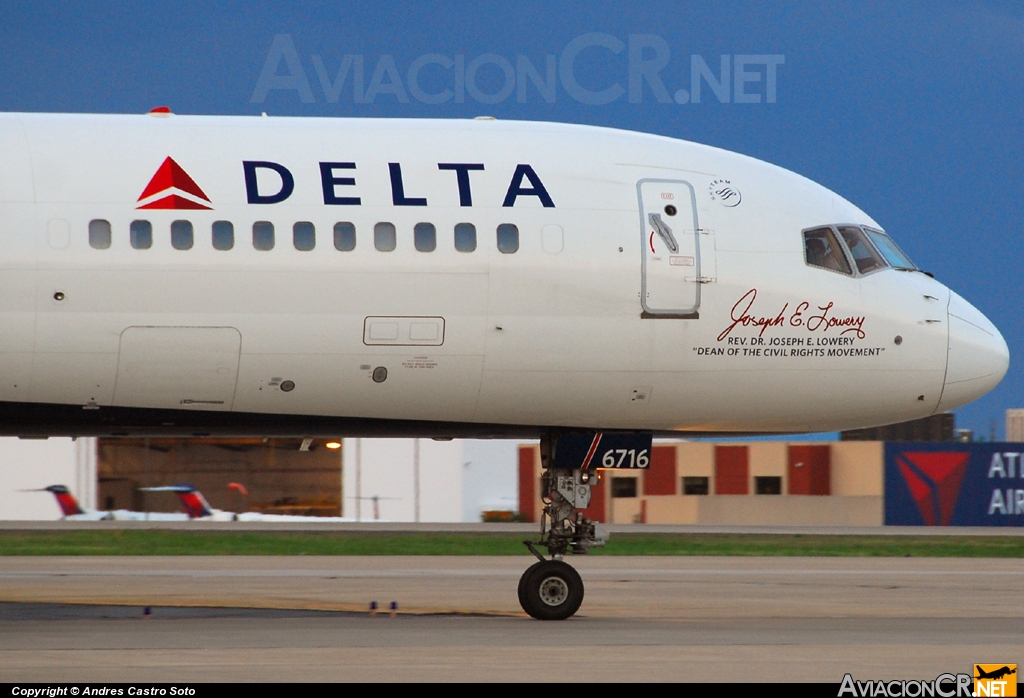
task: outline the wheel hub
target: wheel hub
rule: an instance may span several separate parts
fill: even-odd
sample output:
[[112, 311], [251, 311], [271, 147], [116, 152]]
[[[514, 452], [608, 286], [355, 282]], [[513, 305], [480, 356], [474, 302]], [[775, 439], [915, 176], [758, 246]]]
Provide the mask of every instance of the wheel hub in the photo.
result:
[[564, 603], [569, 595], [569, 588], [566, 582], [558, 576], [553, 576], [545, 579], [540, 583], [539, 594], [540, 598], [547, 606], [558, 606]]

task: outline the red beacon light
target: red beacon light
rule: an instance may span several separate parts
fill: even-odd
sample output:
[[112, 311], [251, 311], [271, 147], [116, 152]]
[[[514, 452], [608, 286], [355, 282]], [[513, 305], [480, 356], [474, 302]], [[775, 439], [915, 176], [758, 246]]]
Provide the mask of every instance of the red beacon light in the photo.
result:
[[170, 117], [173, 113], [169, 106], [157, 106], [149, 111], [148, 114], [152, 116], [161, 117]]

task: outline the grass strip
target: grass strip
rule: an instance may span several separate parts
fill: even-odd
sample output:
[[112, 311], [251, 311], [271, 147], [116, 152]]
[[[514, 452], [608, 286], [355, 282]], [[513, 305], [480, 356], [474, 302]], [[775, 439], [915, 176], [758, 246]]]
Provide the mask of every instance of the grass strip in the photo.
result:
[[[361, 533], [239, 532], [116, 530], [112, 531], [21, 531], [0, 533], [0, 556], [67, 555], [153, 555], [157, 556], [190, 555], [527, 555], [521, 535], [498, 533]], [[961, 557], [1024, 558], [1024, 538], [997, 536], [762, 535], [754, 534], [630, 534], [615, 534], [607, 547], [594, 550], [591, 554], [630, 556], [744, 556]]]

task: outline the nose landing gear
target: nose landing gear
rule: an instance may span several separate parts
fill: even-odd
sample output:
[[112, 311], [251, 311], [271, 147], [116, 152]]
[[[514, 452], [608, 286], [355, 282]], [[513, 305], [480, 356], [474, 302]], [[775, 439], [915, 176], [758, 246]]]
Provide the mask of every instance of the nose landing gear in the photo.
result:
[[[608, 541], [608, 533], [604, 528], [584, 517], [581, 511], [589, 505], [591, 497], [590, 479], [596, 475], [588, 471], [548, 468], [542, 476], [542, 501], [544, 505], [541, 521], [541, 535], [539, 541], [523, 541], [539, 561], [525, 571], [520, 580], [518, 590], [520, 605], [529, 615], [540, 620], [563, 620], [575, 614], [583, 601], [584, 589], [582, 579], [576, 570], [562, 560], [565, 553], [584, 554], [592, 547], [602, 546]], [[537, 550], [537, 546], [546, 547], [552, 559], [548, 560]]]
[[[518, 592], [521, 606], [532, 617], [542, 620], [561, 620], [571, 617], [579, 608], [585, 594], [580, 574], [562, 560], [566, 553], [586, 554], [590, 548], [604, 546], [610, 538], [607, 529], [584, 516], [582, 510], [590, 506], [592, 485], [597, 483], [597, 469], [645, 469], [649, 467], [652, 450], [652, 437], [650, 433], [626, 432], [612, 433], [590, 432], [568, 432], [559, 434], [557, 430], [551, 430], [542, 437], [540, 445], [541, 464], [544, 470], [541, 480], [541, 499], [544, 506], [540, 520], [540, 540], [523, 542], [539, 561], [527, 570], [520, 579]], [[552, 560], [546, 560], [537, 548], [545, 546]]]

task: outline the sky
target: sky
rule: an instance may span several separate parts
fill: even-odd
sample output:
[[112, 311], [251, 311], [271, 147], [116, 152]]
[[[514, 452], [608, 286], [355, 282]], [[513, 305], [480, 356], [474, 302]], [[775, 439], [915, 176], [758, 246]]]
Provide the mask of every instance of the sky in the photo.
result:
[[[750, 155], [805, 175], [852, 201], [881, 224], [919, 265], [969, 300], [1001, 329], [1010, 347], [1011, 367], [1004, 381], [986, 397], [957, 410], [957, 427], [1003, 437], [1006, 407], [1022, 407], [1024, 330], [1021, 320], [1024, 138], [1024, 5], [1007, 1], [847, 2], [840, 5], [806, 1], [722, 2], [395, 3], [299, 2], [48, 2], [0, 3], [0, 111], [138, 113], [163, 104], [182, 114], [245, 114], [462, 118], [480, 115], [608, 126], [692, 140]], [[721, 83], [723, 60], [732, 84], [715, 92], [704, 77], [698, 103], [691, 75], [702, 68]], [[549, 61], [557, 79], [548, 83]], [[354, 77], [362, 63], [362, 86]]]

